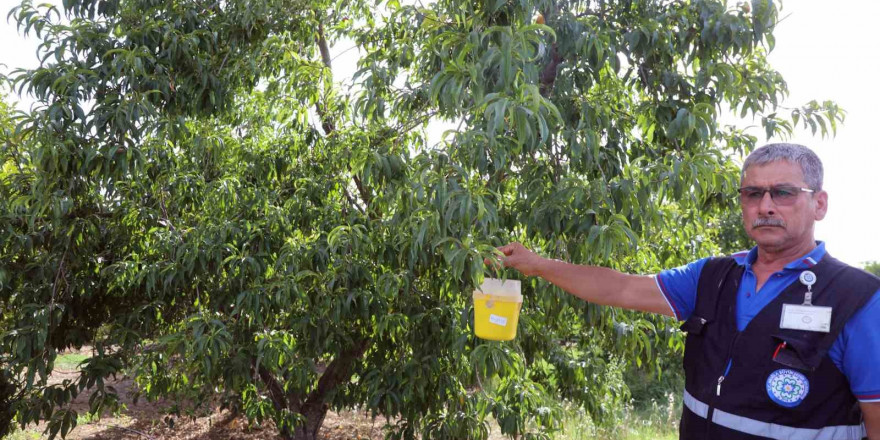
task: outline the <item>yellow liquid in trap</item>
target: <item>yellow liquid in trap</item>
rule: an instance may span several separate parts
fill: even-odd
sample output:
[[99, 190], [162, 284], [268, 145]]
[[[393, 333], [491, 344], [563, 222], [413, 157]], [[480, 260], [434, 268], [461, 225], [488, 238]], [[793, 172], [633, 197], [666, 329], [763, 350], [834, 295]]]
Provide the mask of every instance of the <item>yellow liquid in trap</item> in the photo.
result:
[[475, 292], [473, 295], [475, 315], [475, 333], [477, 337], [488, 340], [501, 341], [511, 340], [515, 338], [517, 330], [519, 313], [522, 305], [522, 299], [503, 296], [492, 295]]

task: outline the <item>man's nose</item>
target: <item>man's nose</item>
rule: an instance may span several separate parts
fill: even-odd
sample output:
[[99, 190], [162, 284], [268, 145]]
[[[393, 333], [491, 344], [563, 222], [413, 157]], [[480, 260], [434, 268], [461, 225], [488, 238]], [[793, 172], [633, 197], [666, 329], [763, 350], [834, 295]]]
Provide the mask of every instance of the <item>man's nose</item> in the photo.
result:
[[759, 203], [759, 213], [763, 215], [771, 215], [775, 213], [776, 206], [769, 191], [765, 191]]

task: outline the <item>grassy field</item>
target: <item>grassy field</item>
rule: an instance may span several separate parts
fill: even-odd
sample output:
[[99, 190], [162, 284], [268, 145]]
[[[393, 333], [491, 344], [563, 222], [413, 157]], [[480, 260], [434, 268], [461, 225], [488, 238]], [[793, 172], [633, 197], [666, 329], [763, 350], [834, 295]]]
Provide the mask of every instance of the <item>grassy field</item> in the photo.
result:
[[[121, 414], [104, 416], [100, 419], [91, 418], [86, 413], [87, 405], [76, 408], [80, 413], [77, 427], [68, 438], [82, 440], [116, 439], [195, 440], [238, 439], [276, 439], [274, 429], [248, 426], [246, 420], [230, 418], [228, 414], [219, 412], [190, 420], [181, 419], [175, 427], [168, 427], [162, 421], [164, 413], [162, 403], [150, 404], [141, 403], [137, 405], [130, 404]], [[563, 431], [555, 436], [555, 440], [677, 440], [677, 423], [681, 402], [676, 400], [673, 394], [669, 394], [664, 402], [654, 402], [639, 409], [626, 408], [615, 427], [602, 429], [596, 426], [582, 410], [571, 410], [567, 413]], [[381, 427], [382, 423], [368, 418], [364, 413], [352, 412], [328, 414], [321, 437], [328, 440], [378, 440], [383, 438]], [[66, 353], [56, 359], [56, 374], [69, 378], [76, 375], [79, 364], [88, 357], [88, 353]], [[43, 425], [14, 433], [3, 440], [40, 440]], [[501, 440], [506, 438], [497, 433], [497, 424], [489, 440]], [[123, 379], [120, 384], [123, 389], [131, 387], [130, 379]], [[87, 392], [79, 397], [87, 400]]]
[[632, 423], [628, 426], [620, 427], [610, 432], [604, 432], [600, 430], [586, 429], [571, 429], [568, 424], [565, 431], [560, 435], [556, 437], [556, 440], [581, 440], [585, 439], [606, 440], [678, 440], [678, 434], [677, 427], [673, 425], [658, 426], [653, 424], [648, 423], [637, 414], [631, 419]]
[[628, 408], [616, 427], [603, 429], [592, 424], [589, 417], [581, 412], [570, 411], [564, 424], [564, 431], [555, 437], [556, 440], [582, 440], [586, 439], [607, 440], [674, 440], [678, 438], [677, 424], [680, 413], [680, 402], [670, 401], [665, 405], [653, 405], [649, 408], [638, 410]]

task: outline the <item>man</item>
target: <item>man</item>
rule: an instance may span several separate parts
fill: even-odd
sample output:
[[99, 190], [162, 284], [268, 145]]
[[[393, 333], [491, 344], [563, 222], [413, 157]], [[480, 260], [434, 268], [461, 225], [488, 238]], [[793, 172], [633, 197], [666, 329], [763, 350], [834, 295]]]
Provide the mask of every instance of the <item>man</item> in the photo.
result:
[[808, 148], [792, 144], [772, 144], [756, 149], [743, 164], [739, 194], [745, 231], [758, 246], [730, 257], [705, 259], [651, 276], [628, 275], [605, 268], [576, 265], [540, 257], [516, 242], [502, 247], [504, 265], [530, 276], [539, 276], [588, 302], [668, 315], [683, 321], [682, 329], [688, 333], [684, 361], [686, 377], [684, 405], [680, 429], [680, 439], [863, 439], [880, 440], [880, 279], [835, 260], [826, 253], [824, 243], [814, 240], [814, 223], [825, 218], [829, 196], [822, 189], [823, 169], [819, 158]]

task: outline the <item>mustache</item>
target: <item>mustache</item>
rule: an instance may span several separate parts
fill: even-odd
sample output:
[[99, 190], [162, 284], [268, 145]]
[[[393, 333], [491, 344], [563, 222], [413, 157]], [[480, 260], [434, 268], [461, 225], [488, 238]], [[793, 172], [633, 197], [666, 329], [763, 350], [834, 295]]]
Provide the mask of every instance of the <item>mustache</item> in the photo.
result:
[[753, 227], [772, 226], [785, 228], [786, 226], [785, 222], [781, 219], [769, 218], [757, 218], [753, 223]]

